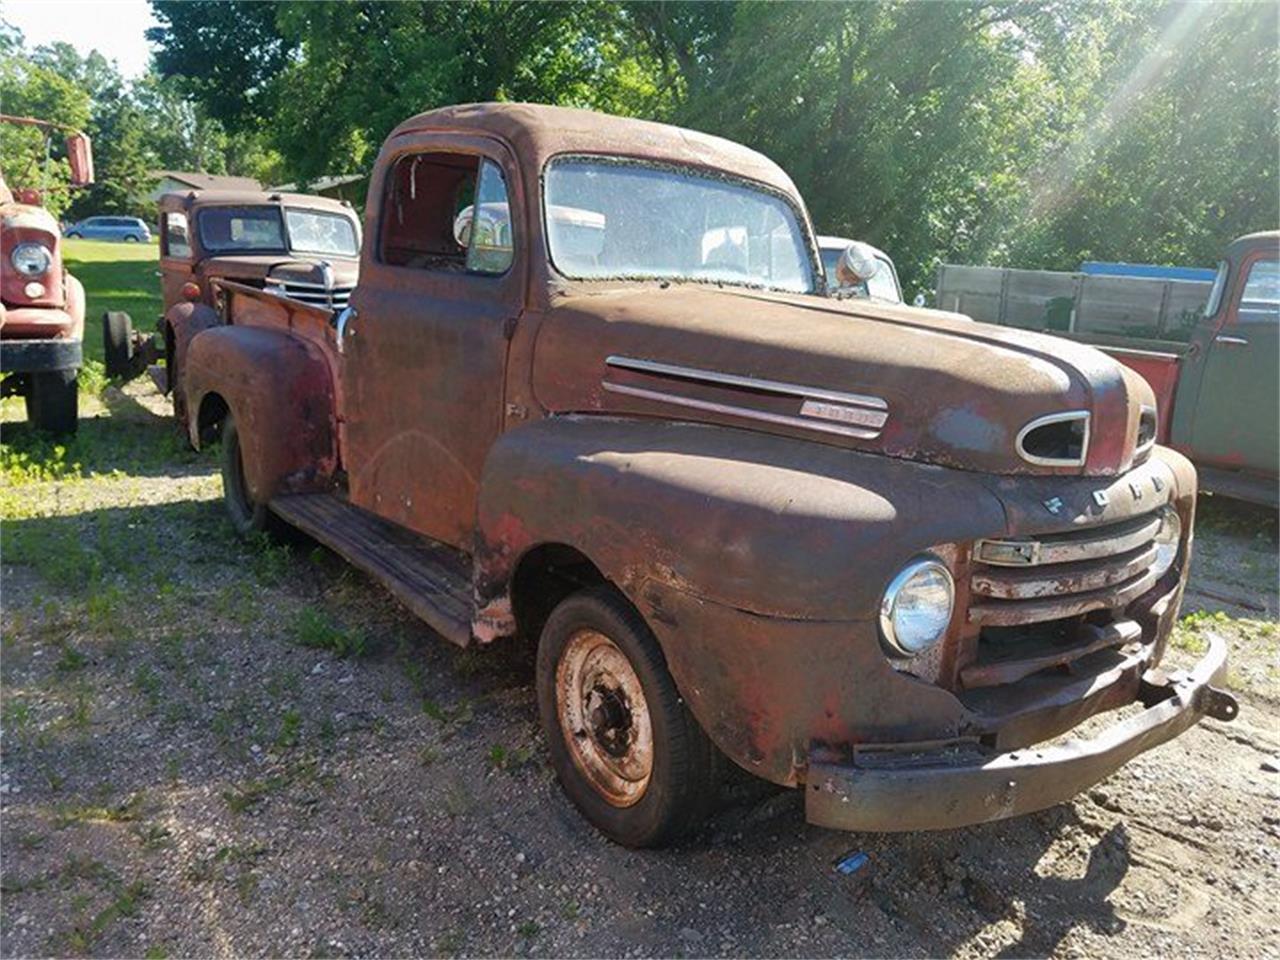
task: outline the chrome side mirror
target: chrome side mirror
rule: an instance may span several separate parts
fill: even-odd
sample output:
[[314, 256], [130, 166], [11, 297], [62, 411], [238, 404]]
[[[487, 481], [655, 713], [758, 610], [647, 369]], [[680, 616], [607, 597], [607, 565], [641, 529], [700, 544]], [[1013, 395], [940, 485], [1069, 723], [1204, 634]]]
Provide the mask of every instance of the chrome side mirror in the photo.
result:
[[854, 241], [842, 252], [836, 266], [836, 278], [838, 286], [843, 287], [860, 286], [876, 276], [883, 267], [883, 262], [877, 257], [873, 248], [866, 244]]

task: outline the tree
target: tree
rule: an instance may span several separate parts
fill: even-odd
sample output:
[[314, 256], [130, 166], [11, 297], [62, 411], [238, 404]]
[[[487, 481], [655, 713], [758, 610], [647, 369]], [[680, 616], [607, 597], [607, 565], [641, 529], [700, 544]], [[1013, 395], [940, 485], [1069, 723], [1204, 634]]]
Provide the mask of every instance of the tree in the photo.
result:
[[[90, 98], [85, 90], [51, 70], [14, 54], [21, 49], [21, 35], [10, 32], [6, 41], [11, 52], [0, 60], [0, 102], [7, 113], [83, 128], [89, 122]], [[56, 217], [71, 204], [70, 171], [65, 161], [54, 156], [59, 135], [31, 127], [0, 124], [0, 152], [6, 181], [13, 187], [44, 187], [45, 204]]]

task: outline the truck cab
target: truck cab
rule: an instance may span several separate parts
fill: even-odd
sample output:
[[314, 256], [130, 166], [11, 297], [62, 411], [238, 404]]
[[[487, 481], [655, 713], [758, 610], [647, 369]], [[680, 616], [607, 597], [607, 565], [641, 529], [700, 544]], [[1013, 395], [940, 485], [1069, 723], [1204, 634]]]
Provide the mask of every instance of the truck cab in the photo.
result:
[[103, 318], [108, 373], [125, 378], [136, 375], [162, 357], [167, 364], [152, 367], [153, 377], [163, 392], [170, 392], [180, 376], [180, 362], [174, 351], [173, 316], [187, 312], [188, 304], [214, 305], [214, 279], [231, 280], [328, 309], [345, 307], [359, 272], [360, 222], [349, 204], [323, 197], [296, 193], [214, 190], [196, 190], [164, 194], [160, 199], [160, 274], [164, 313], [155, 339], [136, 336], [127, 314], [110, 314]]
[[[807, 818], [825, 826], [861, 830], [937, 829], [1011, 816], [1059, 803], [1204, 717], [1233, 718], [1236, 702], [1217, 688], [1226, 663], [1219, 640], [1190, 672], [1158, 670], [1187, 580], [1196, 494], [1195, 471], [1184, 457], [1154, 442], [1154, 394], [1139, 376], [1092, 348], [872, 299], [827, 299], [817, 241], [802, 200], [785, 172], [754, 150], [694, 131], [584, 111], [525, 104], [476, 104], [434, 110], [406, 120], [385, 141], [370, 180], [359, 283], [337, 312], [233, 281], [214, 280], [219, 309], [193, 302], [182, 325], [184, 423], [194, 445], [221, 442], [227, 513], [241, 533], [298, 527], [367, 572], [453, 644], [525, 643], [536, 647], [537, 703], [552, 763], [569, 799], [607, 836], [634, 847], [668, 843], [708, 814], [725, 763], [804, 793]], [[1136, 703], [1144, 708], [1087, 740], [1044, 745], [1089, 717]]]

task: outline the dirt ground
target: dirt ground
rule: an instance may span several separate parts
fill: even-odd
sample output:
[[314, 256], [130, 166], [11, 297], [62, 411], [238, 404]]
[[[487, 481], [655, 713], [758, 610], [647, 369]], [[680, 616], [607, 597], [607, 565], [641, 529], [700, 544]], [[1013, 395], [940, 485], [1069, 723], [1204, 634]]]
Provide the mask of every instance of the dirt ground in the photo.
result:
[[[983, 956], [1280, 956], [1280, 723], [1280, 644], [1275, 515], [1202, 497], [1192, 585], [1173, 655], [1189, 662], [1212, 630], [1228, 638], [1241, 717], [1232, 725], [1207, 721], [1066, 805], [1014, 821], [933, 834], [852, 835], [805, 826], [798, 794], [741, 792], [699, 835], [666, 852], [630, 852], [607, 843], [581, 820], [556, 787], [538, 729], [527, 650], [458, 651], [439, 641], [376, 586], [318, 547], [238, 543], [224, 518], [215, 459], [182, 450], [151, 387], [108, 388], [77, 440], [60, 451], [6, 423], [0, 488], [3, 612], [0, 658], [0, 951], [5, 956], [385, 956], [389, 955], [646, 956], [770, 955]], [[833, 865], [853, 850], [869, 854], [868, 866], [847, 877]]]

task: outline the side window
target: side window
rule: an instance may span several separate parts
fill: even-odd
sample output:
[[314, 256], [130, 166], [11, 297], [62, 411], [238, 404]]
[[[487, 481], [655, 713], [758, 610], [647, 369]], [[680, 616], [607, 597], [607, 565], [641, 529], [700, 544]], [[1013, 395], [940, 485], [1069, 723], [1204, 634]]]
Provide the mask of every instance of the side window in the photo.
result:
[[1264, 318], [1273, 319], [1280, 317], [1280, 260], [1259, 260], [1252, 264], [1248, 273], [1239, 308], [1241, 314], [1248, 314], [1252, 318], [1260, 320]]
[[513, 249], [506, 187], [500, 170], [493, 164], [473, 156], [439, 153], [406, 154], [398, 160], [387, 178], [379, 230], [379, 259], [388, 265], [457, 272], [504, 273], [511, 263]]
[[192, 255], [188, 237], [188, 227], [186, 215], [180, 212], [169, 212], [164, 215], [163, 242], [164, 248], [163, 253], [167, 256], [179, 258], [188, 258]]

